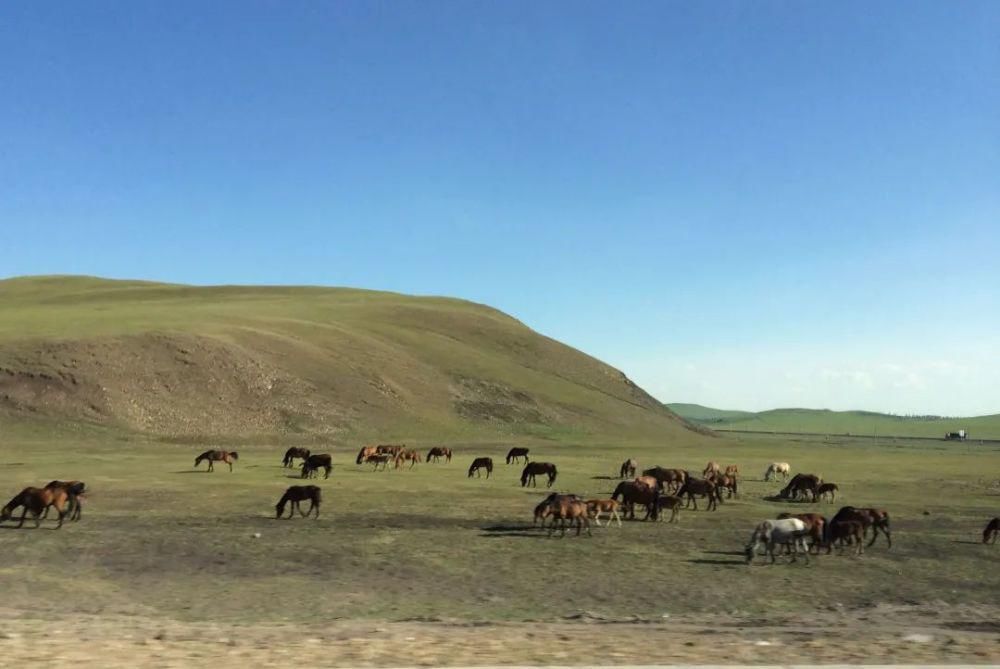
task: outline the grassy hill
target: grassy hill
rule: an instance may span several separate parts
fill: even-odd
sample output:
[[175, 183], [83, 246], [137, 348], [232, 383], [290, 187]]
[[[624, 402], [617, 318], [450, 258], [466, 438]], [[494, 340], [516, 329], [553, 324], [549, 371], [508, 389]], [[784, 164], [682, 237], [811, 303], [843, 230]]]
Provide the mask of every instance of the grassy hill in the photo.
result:
[[833, 434], [872, 435], [917, 437], [943, 437], [946, 432], [966, 429], [972, 439], [1000, 439], [1000, 414], [974, 417], [900, 416], [864, 411], [836, 411], [793, 408], [779, 409], [755, 413], [718, 410], [691, 404], [668, 404], [669, 408], [686, 419], [717, 429]]
[[94, 425], [175, 437], [243, 437], [251, 435], [349, 435], [362, 438], [593, 434], [691, 435], [691, 427], [612, 367], [538, 333], [495, 309], [459, 300], [340, 288], [223, 286], [205, 287], [59, 276], [0, 280], [0, 423], [9, 425], [44, 422], [62, 425]]

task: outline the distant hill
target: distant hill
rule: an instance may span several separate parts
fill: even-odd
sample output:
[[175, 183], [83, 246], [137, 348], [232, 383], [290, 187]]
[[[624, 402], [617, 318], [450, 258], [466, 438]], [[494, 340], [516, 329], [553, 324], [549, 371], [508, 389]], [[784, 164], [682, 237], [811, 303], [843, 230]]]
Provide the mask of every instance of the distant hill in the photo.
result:
[[666, 405], [679, 415], [691, 421], [716, 429], [837, 434], [927, 437], [943, 437], [945, 433], [965, 429], [972, 439], [1000, 439], [1000, 414], [974, 417], [902, 416], [863, 411], [836, 411], [794, 408], [778, 409], [754, 413], [750, 412], [718, 410], [694, 404], [675, 403]]
[[685, 422], [615, 369], [579, 351], [537, 333], [511, 317], [489, 307], [460, 300], [341, 288], [238, 286], [205, 287], [60, 276], [0, 280], [0, 424], [31, 422], [98, 425], [169, 436], [258, 435], [351, 435], [359, 439], [520, 435], [551, 436], [593, 434], [668, 438], [709, 432]]

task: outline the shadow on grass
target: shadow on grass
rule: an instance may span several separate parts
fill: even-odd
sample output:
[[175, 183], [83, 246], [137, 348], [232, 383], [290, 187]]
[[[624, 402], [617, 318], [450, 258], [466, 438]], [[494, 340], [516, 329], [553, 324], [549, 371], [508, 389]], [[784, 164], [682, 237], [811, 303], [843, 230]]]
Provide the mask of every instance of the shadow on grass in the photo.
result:
[[745, 555], [743, 551], [705, 551], [706, 554], [715, 555], [741, 556]]
[[725, 565], [746, 566], [746, 559], [740, 560], [704, 559], [690, 559], [686, 562], [694, 564], [717, 565]]
[[981, 545], [984, 543], [980, 541], [960, 540], [953, 540], [952, 543], [962, 544], [969, 545]]
[[180, 470], [174, 471], [169, 473], [176, 474], [206, 474], [215, 473], [214, 471], [202, 470]]
[[590, 478], [593, 480], [610, 480], [615, 481], [620, 480], [624, 480], [619, 477], [615, 476], [594, 476]]
[[481, 528], [482, 530], [481, 537], [500, 538], [509, 537], [526, 538], [543, 539], [548, 537], [548, 531], [536, 526], [526, 525], [494, 525]]
[[812, 500], [806, 499], [797, 499], [783, 498], [777, 495], [773, 495], [771, 496], [766, 496], [762, 498], [764, 501], [781, 503], [792, 504], [806, 504], [813, 503]]

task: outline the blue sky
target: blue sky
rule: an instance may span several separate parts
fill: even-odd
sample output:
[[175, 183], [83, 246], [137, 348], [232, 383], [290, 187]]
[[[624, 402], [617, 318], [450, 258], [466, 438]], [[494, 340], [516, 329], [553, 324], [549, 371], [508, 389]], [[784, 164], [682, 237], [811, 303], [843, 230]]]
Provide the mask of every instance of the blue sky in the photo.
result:
[[617, 365], [661, 399], [749, 409], [797, 406], [956, 414], [1000, 412], [1000, 3], [984, 2], [521, 3], [517, 2], [138, 2], [7, 3], [0, 8], [0, 274], [77, 273], [198, 283], [300, 283], [355, 286], [464, 297], [503, 308], [539, 330]]

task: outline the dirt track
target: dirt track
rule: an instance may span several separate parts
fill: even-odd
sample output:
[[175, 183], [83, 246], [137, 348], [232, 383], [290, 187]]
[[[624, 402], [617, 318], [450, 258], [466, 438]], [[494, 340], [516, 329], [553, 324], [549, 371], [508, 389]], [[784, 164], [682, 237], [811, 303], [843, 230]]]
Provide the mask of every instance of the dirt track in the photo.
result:
[[198, 624], [134, 617], [78, 617], [50, 622], [21, 618], [12, 610], [0, 610], [0, 656], [9, 667], [23, 661], [56, 661], [78, 667], [227, 667], [484, 665], [491, 664], [603, 664], [752, 663], [773, 664], [856, 663], [897, 664], [930, 663], [1000, 663], [1000, 618], [996, 609], [908, 607], [877, 607], [863, 610], [821, 612], [802, 620], [680, 616], [657, 620], [611, 621], [592, 618], [583, 612], [575, 620], [503, 624], [452, 623], [447, 621], [390, 623], [342, 621], [307, 626]]

